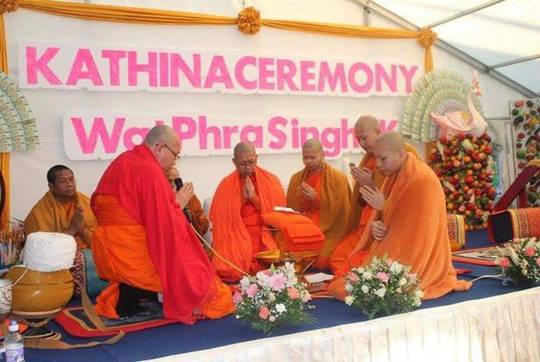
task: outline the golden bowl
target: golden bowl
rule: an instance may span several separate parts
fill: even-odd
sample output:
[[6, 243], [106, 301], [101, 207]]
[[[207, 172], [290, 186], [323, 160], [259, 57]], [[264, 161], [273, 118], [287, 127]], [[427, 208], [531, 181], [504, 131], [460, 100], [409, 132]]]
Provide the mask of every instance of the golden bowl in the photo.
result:
[[12, 313], [18, 315], [25, 317], [44, 316], [55, 313], [68, 303], [72, 296], [74, 285], [72, 275], [68, 269], [64, 270], [52, 272], [41, 272], [32, 270], [22, 267], [12, 267], [5, 277], [14, 283], [12, 290]]

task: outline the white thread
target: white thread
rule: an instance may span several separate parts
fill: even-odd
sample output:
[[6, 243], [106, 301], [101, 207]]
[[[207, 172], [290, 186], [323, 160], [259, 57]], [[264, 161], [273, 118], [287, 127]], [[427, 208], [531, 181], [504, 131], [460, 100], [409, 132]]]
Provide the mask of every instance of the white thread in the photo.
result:
[[35, 271], [50, 272], [68, 269], [72, 267], [74, 262], [76, 247], [75, 239], [71, 235], [58, 233], [46, 232], [36, 232], [28, 235], [24, 250], [24, 256], [23, 261], [27, 268]]

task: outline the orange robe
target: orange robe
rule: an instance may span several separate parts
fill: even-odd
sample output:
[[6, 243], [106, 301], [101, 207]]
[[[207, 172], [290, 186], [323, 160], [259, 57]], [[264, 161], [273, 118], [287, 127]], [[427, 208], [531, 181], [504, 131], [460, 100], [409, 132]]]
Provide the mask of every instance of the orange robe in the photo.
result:
[[238, 281], [243, 275], [241, 271], [248, 273], [258, 266], [255, 256], [257, 252], [277, 249], [277, 245], [268, 229], [264, 228], [260, 215], [272, 212], [275, 206], [285, 206], [285, 196], [279, 180], [276, 176], [258, 167], [252, 179], [261, 202], [261, 209], [259, 213], [251, 203], [246, 203], [241, 193], [242, 183], [239, 172], [235, 171], [223, 179], [216, 190], [210, 210], [210, 219], [212, 223], [213, 246], [218, 254], [236, 267], [236, 268], [225, 262], [217, 256], [213, 256], [212, 263], [218, 275], [225, 281]]
[[[329, 258], [336, 246], [339, 240], [347, 233], [351, 209], [351, 192], [348, 180], [345, 174], [335, 169], [326, 163], [323, 163], [321, 172], [317, 174], [308, 176], [307, 170], [303, 170], [298, 172], [292, 176], [289, 185], [287, 195], [287, 206], [305, 213], [321, 230], [325, 236], [325, 241], [322, 248], [320, 256], [314, 266], [320, 269], [327, 268]], [[305, 182], [315, 189], [319, 197], [319, 205], [314, 205], [305, 199], [299, 187], [302, 182]]]
[[[457, 280], [455, 271], [451, 261], [451, 253], [447, 227], [447, 218], [444, 193], [438, 178], [428, 166], [409, 152], [408, 157], [401, 169], [397, 173], [386, 178], [382, 188], [386, 201], [382, 212], [373, 212], [369, 222], [380, 219], [388, 229], [387, 233], [381, 241], [376, 241], [372, 238], [370, 230], [366, 228], [356, 249], [367, 248], [368, 252], [355, 267], [368, 264], [372, 257], [386, 257], [412, 267], [412, 272], [416, 273], [420, 280], [420, 286], [424, 294], [424, 299], [431, 299], [440, 297], [454, 290], [465, 290], [470, 288], [470, 282]], [[342, 276], [331, 284], [330, 289], [333, 295], [341, 299], [345, 298], [344, 282], [346, 276]]]
[[232, 312], [234, 308], [230, 289], [220, 281], [214, 272], [204, 251], [177, 203], [174, 194], [155, 157], [147, 146], [142, 145], [122, 154], [111, 163], [103, 175], [91, 200], [98, 222], [94, 238], [93, 252], [98, 276], [111, 282], [97, 299], [97, 312], [112, 319], [117, 317], [116, 308], [119, 292], [118, 283], [123, 283], [140, 288], [163, 293], [164, 316], [190, 325], [200, 317], [219, 318]]
[[209, 227], [209, 221], [206, 215], [205, 215], [199, 199], [194, 195], [189, 201], [187, 206], [192, 216], [192, 222], [193, 226], [202, 237], [206, 233]]
[[83, 233], [75, 235], [78, 249], [85, 249], [92, 245], [92, 235], [96, 227], [97, 223], [89, 203], [89, 198], [84, 194], [77, 192], [72, 202], [67, 204], [61, 203], [55, 199], [51, 191], [48, 191], [31, 210], [24, 221], [25, 231], [27, 234], [38, 231], [63, 233], [68, 229], [72, 218], [77, 207], [82, 207], [84, 218], [84, 229]]
[[[338, 243], [330, 258], [329, 264], [332, 271], [336, 276], [342, 275], [348, 272], [352, 265], [357, 265], [363, 257], [362, 253], [358, 252], [353, 255], [353, 251], [357, 246], [363, 234], [372, 212], [372, 208], [366, 204], [359, 192], [359, 184], [355, 183], [353, 190], [352, 208], [349, 227], [350, 232]], [[379, 190], [382, 186], [385, 177], [376, 167], [376, 159], [371, 155], [366, 153], [362, 159], [359, 166], [360, 168], [364, 167], [372, 171], [375, 185]], [[413, 153], [418, 158], [416, 150], [413, 146], [406, 144], [406, 150]], [[364, 248], [356, 248], [361, 250]]]

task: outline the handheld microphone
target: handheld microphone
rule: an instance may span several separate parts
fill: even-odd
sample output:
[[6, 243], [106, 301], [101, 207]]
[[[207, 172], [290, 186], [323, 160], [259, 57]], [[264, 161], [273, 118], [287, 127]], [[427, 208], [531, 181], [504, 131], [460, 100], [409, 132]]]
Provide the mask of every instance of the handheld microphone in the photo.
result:
[[[173, 181], [175, 185], [175, 190], [177, 193], [184, 184], [182, 178], [178, 177], [179, 178], [175, 178]], [[183, 208], [183, 212], [185, 215], [189, 223], [192, 223], [192, 216], [188, 206], [187, 206]]]

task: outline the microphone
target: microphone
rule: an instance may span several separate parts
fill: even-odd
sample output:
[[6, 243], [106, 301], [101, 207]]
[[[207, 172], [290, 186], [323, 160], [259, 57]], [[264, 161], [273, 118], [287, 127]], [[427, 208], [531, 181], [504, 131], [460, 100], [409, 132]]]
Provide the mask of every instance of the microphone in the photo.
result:
[[[173, 180], [175, 186], [175, 190], [177, 193], [184, 184], [182, 178], [178, 177]], [[187, 205], [183, 208], [183, 212], [185, 215], [189, 223], [192, 223], [192, 216], [190, 211]]]

